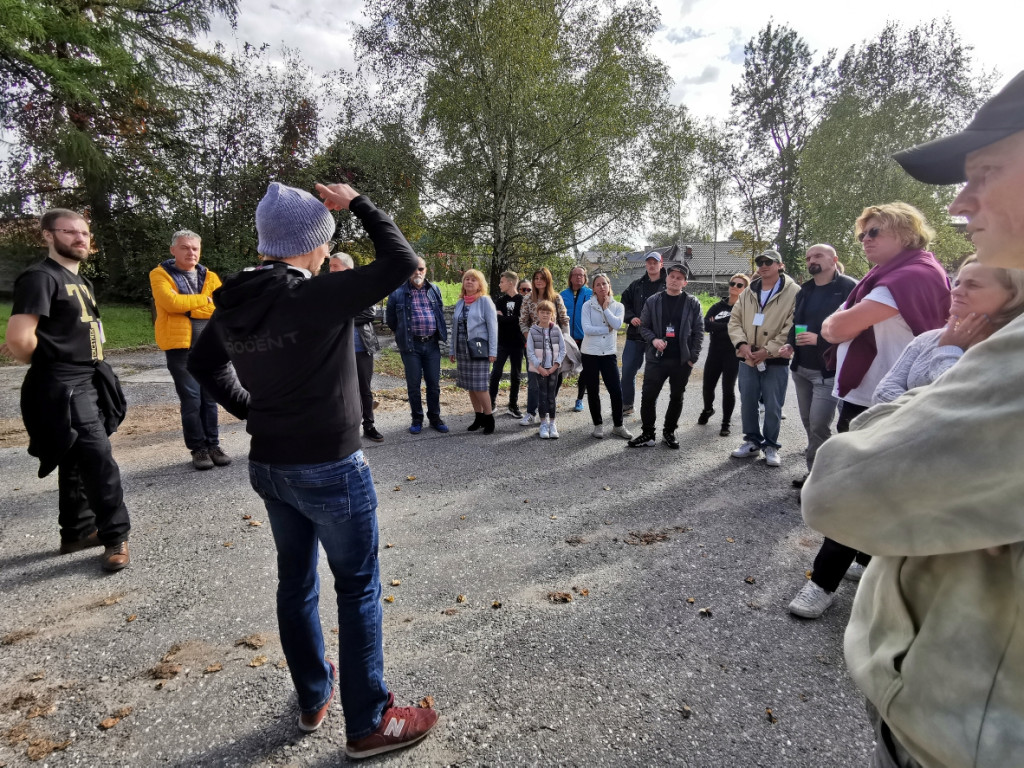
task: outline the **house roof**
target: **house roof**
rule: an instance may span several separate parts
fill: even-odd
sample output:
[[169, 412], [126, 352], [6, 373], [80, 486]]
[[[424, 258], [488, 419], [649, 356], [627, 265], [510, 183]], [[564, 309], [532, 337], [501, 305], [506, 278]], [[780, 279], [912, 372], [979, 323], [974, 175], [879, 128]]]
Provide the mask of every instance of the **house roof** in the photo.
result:
[[[692, 250], [692, 258], [685, 260], [692, 276], [711, 275], [713, 271], [718, 275], [723, 275], [750, 271], [750, 259], [748, 255], [739, 253], [744, 246], [742, 242], [736, 239], [714, 243], [699, 242], [687, 243], [653, 249], [664, 257], [665, 263], [683, 260], [683, 255], [688, 245]], [[626, 263], [640, 265], [644, 260], [649, 250], [624, 253]]]

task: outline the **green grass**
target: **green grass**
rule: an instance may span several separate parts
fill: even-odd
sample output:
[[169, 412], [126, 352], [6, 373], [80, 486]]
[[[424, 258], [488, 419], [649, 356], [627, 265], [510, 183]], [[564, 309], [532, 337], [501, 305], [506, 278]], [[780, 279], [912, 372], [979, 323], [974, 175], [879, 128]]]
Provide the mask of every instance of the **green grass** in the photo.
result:
[[[155, 345], [153, 326], [149, 308], [122, 304], [104, 304], [100, 307], [106, 341], [103, 346], [106, 351], [151, 346]], [[11, 301], [0, 301], [0, 339], [6, 336], [7, 323], [11, 313], [12, 305]]]

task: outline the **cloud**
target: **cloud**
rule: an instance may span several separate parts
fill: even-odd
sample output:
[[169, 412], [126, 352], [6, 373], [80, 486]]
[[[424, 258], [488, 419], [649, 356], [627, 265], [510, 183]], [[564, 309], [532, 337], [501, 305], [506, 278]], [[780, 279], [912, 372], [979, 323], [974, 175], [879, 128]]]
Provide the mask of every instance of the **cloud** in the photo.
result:
[[671, 29], [666, 33], [666, 38], [669, 43], [676, 44], [681, 44], [704, 38], [709, 37], [710, 33], [687, 26], [681, 29]]
[[748, 41], [741, 29], [733, 27], [732, 34], [724, 60], [732, 64], [739, 65], [743, 64], [745, 56], [745, 47]]
[[678, 83], [682, 85], [704, 85], [717, 82], [720, 76], [720, 69], [716, 66], [706, 66], [700, 74], [693, 76], [679, 78]]

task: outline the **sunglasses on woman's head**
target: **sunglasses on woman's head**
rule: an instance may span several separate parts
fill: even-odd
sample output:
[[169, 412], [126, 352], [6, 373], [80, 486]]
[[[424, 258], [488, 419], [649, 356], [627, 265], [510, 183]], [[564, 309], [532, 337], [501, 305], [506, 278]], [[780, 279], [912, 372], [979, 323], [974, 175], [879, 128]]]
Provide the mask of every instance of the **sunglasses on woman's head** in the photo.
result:
[[523, 294], [530, 293], [532, 292], [532, 288], [526, 287], [518, 289], [520, 290], [518, 291]]
[[730, 287], [741, 288], [746, 288], [746, 284], [741, 282], [730, 282], [729, 285]]
[[873, 227], [870, 229], [862, 232], [857, 235], [858, 241], [863, 242], [866, 238], [877, 239], [882, 231], [881, 227]]

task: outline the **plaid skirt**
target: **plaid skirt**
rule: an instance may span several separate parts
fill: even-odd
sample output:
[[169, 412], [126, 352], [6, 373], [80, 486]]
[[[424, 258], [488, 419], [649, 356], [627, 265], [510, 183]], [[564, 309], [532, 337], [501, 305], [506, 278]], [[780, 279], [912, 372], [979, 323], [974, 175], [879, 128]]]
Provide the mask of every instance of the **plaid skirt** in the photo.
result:
[[471, 357], [469, 353], [467, 337], [466, 333], [460, 333], [456, 345], [456, 386], [471, 391], [487, 391], [489, 386], [490, 361], [486, 358], [477, 359]]

